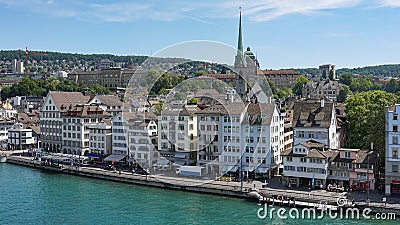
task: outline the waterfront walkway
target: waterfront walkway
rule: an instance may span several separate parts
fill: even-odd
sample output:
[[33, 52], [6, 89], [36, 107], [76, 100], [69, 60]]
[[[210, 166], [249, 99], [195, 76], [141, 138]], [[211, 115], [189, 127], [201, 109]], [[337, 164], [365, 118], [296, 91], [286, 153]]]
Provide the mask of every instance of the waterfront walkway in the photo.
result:
[[[269, 180], [267, 183], [258, 181], [240, 183], [238, 182], [218, 181], [211, 179], [166, 175], [168, 174], [159, 174], [143, 175], [125, 171], [113, 171], [92, 167], [81, 167], [61, 165], [56, 167], [46, 166], [42, 162], [35, 160], [31, 157], [21, 156], [18, 154], [7, 157], [9, 162], [32, 167], [40, 168], [77, 175], [117, 181], [131, 183], [160, 187], [183, 190], [239, 197], [245, 197], [249, 198], [253, 197], [247, 194], [254, 190], [259, 191], [261, 188], [267, 196], [279, 196], [292, 197], [298, 200], [305, 200], [309, 202], [326, 202], [335, 206], [338, 199], [342, 198], [350, 200], [354, 199], [357, 205], [365, 205], [364, 197], [367, 193], [340, 193], [330, 192], [323, 190], [310, 190], [303, 188], [290, 188], [279, 183], [279, 177]], [[385, 208], [397, 209], [400, 210], [400, 200], [397, 198], [389, 197], [386, 206], [382, 202], [382, 197], [376, 193], [372, 192], [370, 194], [371, 206]]]

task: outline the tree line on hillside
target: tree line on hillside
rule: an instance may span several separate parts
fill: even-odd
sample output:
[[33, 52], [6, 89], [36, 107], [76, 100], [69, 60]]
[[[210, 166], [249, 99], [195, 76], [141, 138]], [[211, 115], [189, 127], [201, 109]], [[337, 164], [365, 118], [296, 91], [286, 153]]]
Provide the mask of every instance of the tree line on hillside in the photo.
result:
[[33, 79], [29, 77], [24, 77], [20, 82], [16, 83], [10, 87], [3, 87], [1, 91], [1, 99], [4, 100], [12, 97], [19, 96], [46, 96], [49, 91], [58, 91], [79, 92], [84, 91], [87, 87], [93, 94], [107, 94], [111, 92], [108, 89], [100, 85], [96, 85], [88, 87], [82, 84], [76, 83], [66, 79], [60, 78], [54, 78], [33, 80]]
[[[109, 54], [88, 54], [66, 53], [42, 51], [41, 51], [39, 52], [43, 54], [30, 54], [29, 57], [30, 60], [53, 60], [53, 61], [57, 60], [62, 61], [62, 60], [75, 62], [78, 61], [98, 61], [102, 59], [107, 59], [111, 60], [115, 62], [132, 62], [136, 64], [141, 64], [149, 57], [145, 56], [120, 56]], [[24, 52], [17, 50], [11, 50], [7, 51], [0, 51], [0, 60], [6, 60], [10, 61], [16, 59], [25, 60], [26, 56]]]
[[[352, 68], [345, 68], [337, 69], [336, 72], [337, 76], [340, 76], [344, 74], [358, 74], [364, 76], [371, 76], [392, 77], [400, 77], [400, 64], [387, 64], [389, 65], [368, 66], [364, 67]], [[318, 68], [298, 68], [294, 69], [291, 69], [302, 75], [306, 75], [308, 74], [316, 76], [319, 75], [320, 72]]]
[[380, 83], [374, 82], [372, 78], [371, 77], [361, 78], [354, 78], [349, 74], [344, 74], [339, 78], [339, 82], [345, 85], [349, 86], [351, 91], [357, 93], [364, 92], [372, 90], [383, 90], [390, 93], [399, 93], [400, 91], [400, 81], [393, 79], [386, 83]]

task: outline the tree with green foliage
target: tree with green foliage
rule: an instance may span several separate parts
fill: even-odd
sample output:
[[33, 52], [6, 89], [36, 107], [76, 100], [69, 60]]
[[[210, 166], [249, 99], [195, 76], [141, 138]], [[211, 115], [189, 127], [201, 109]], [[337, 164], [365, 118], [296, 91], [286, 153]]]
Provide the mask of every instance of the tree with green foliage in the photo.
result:
[[353, 79], [351, 75], [349, 74], [344, 74], [340, 76], [339, 81], [340, 83], [350, 86], [352, 82], [352, 78]]
[[11, 87], [7, 86], [6, 86], [2, 88], [1, 93], [1, 100], [3, 101], [10, 97], [11, 97], [11, 92], [10, 94]]
[[337, 98], [337, 101], [341, 103], [345, 102], [347, 98], [347, 96], [352, 95], [352, 91], [350, 90], [349, 86], [348, 86], [344, 84], [342, 84], [342, 88], [344, 88], [340, 90]]
[[353, 96], [346, 101], [346, 108], [347, 120], [349, 121], [347, 141], [347, 147], [353, 148], [368, 149], [370, 148], [370, 143], [374, 143], [374, 149], [378, 151], [380, 154], [381, 159], [385, 157], [385, 124], [386, 106], [390, 106], [398, 102], [399, 97], [393, 94], [383, 91], [377, 90], [375, 91], [370, 91], [357, 94]]
[[101, 94], [99, 95], [105, 94], [109, 94], [110, 92], [110, 90], [106, 88], [105, 87], [98, 84], [95, 85], [90, 87], [89, 86], [90, 91], [94, 94]]
[[384, 90], [390, 93], [397, 93], [395, 92], [399, 91], [399, 84], [396, 80], [392, 79], [386, 84], [385, 85]]
[[192, 98], [188, 100], [187, 103], [190, 104], [197, 104], [198, 102], [198, 98]]
[[308, 78], [302, 75], [298, 77], [297, 76], [295, 84], [292, 90], [294, 95], [301, 96], [302, 94], [302, 90], [304, 85], [308, 82], [309, 82], [309, 79], [306, 79]]
[[343, 89], [341, 91], [340, 89], [338, 96], [337, 95], [337, 100], [340, 104], [341, 103], [345, 102], [347, 98], [347, 94], [345, 90]]
[[284, 87], [282, 88], [278, 91], [278, 97], [281, 98], [285, 98], [289, 97], [293, 95], [292, 89]]
[[164, 101], [161, 101], [159, 102], [154, 105], [154, 110], [155, 108], [156, 113], [160, 113], [165, 107], [165, 105]]
[[[270, 79], [265, 79], [264, 81], [266, 80], [268, 85], [269, 86], [265, 85], [263, 86], [266, 88], [268, 88], [269, 87], [271, 91], [270, 93], [266, 93], [264, 94], [271, 95], [272, 93], [272, 97], [276, 99], [280, 98], [279, 97], [278, 94], [278, 90], [275, 85]], [[267, 92], [269, 91], [267, 90], [266, 90]]]
[[364, 92], [376, 89], [378, 89], [378, 88], [374, 83], [371, 78], [356, 78], [352, 80], [350, 87], [351, 91], [356, 92]]

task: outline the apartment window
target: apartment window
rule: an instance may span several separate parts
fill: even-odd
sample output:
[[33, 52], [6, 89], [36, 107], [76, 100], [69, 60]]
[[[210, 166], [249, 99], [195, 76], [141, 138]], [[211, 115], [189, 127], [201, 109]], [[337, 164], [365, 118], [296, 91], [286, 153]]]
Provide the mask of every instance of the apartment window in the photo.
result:
[[292, 162], [293, 161], [292, 157], [286, 157], [288, 162]]
[[392, 158], [394, 159], [398, 159], [398, 148], [392, 148]]
[[184, 130], [184, 125], [179, 125], [179, 130], [183, 130], [182, 131]]
[[344, 152], [344, 157], [346, 158], [350, 158], [350, 152]]
[[393, 120], [397, 120], [398, 116], [398, 114], [393, 114]]
[[398, 144], [398, 136], [392, 136], [392, 144]]
[[309, 138], [314, 138], [314, 132], [309, 132]]
[[393, 125], [393, 132], [398, 132], [398, 126], [397, 125]]
[[397, 164], [393, 164], [392, 167], [392, 172], [398, 172], [398, 165]]
[[299, 138], [304, 138], [305, 136], [305, 132], [303, 131], [299, 131], [298, 134], [299, 134]]

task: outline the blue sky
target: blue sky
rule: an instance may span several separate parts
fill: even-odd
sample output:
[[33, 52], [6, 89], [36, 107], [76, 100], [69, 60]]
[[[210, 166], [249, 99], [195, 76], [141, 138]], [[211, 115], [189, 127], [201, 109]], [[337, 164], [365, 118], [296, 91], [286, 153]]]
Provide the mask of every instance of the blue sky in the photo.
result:
[[400, 63], [400, 0], [255, 0], [247, 1], [225, 0], [171, 0], [167, 1], [155, 0], [138, 0], [134, 1], [120, 0], [111, 1], [101, 0], [83, 0], [79, 1], [67, 0], [0, 0], [0, 18], [2, 22], [0, 36], [0, 50], [29, 48], [27, 49], [80, 53], [108, 53], [120, 55], [150, 55], [166, 47], [182, 42], [194, 40], [208, 40], [221, 42], [236, 47], [237, 39], [239, 6], [242, 6], [244, 46], [249, 46], [257, 55], [262, 68], [275, 69], [283, 68], [316, 67], [321, 64], [328, 63], [336, 64], [339, 68], [395, 63]]

